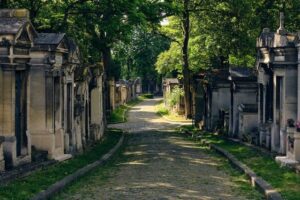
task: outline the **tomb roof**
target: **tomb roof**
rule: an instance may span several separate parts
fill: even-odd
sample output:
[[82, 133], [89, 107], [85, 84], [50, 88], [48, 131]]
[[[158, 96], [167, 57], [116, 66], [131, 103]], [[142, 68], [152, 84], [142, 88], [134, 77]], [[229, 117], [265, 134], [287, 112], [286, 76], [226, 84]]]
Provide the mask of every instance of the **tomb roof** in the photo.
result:
[[220, 80], [227, 80], [229, 75], [229, 72], [227, 68], [223, 68], [225, 69], [213, 69], [209, 75], [212, 79], [218, 80], [222, 81]]
[[0, 34], [17, 34], [26, 24], [30, 23], [29, 16], [29, 11], [25, 9], [0, 9]]
[[120, 85], [125, 86], [129, 86], [130, 84], [130, 82], [126, 80], [122, 80], [122, 79], [118, 81], [117, 84]]
[[282, 13], [280, 13], [280, 26], [277, 30], [276, 32], [271, 32], [269, 28], [264, 28], [262, 32], [257, 40], [257, 47], [268, 47], [273, 48], [290, 47], [294, 47], [297, 42], [297, 34], [292, 33], [287, 31], [284, 26], [284, 14]]
[[65, 35], [64, 33], [38, 33], [38, 37], [35, 39], [34, 43], [38, 45], [58, 45], [63, 39]]
[[257, 75], [256, 70], [252, 69], [253, 68], [243, 67], [232, 67], [229, 69], [230, 77], [229, 75], [229, 80], [247, 81], [255, 81], [255, 83], [257, 79]]
[[24, 18], [1, 18], [0, 16], [0, 34], [17, 34], [28, 22], [28, 20]]
[[164, 83], [167, 84], [179, 84], [179, 80], [176, 78], [166, 78], [165, 80], [164, 78]]

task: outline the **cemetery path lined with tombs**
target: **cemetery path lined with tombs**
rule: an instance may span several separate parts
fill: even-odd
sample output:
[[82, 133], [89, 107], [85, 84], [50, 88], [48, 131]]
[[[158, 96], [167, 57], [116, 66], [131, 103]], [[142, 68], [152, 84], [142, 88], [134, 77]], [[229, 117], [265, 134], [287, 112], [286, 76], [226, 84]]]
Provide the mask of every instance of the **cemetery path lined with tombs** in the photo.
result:
[[147, 100], [136, 106], [129, 112], [128, 122], [123, 124], [112, 125], [116, 128], [121, 128], [128, 132], [123, 149], [120, 154], [115, 157], [113, 163], [103, 169], [99, 168], [94, 172], [75, 183], [56, 198], [59, 199], [201, 199], [205, 200], [214, 199], [230, 200], [247, 199], [237, 189], [238, 185], [233, 182], [229, 174], [222, 170], [218, 158], [208, 154], [193, 142], [188, 141], [180, 136], [169, 131], [179, 125], [170, 123], [157, 116], [155, 112], [155, 105], [159, 99]]

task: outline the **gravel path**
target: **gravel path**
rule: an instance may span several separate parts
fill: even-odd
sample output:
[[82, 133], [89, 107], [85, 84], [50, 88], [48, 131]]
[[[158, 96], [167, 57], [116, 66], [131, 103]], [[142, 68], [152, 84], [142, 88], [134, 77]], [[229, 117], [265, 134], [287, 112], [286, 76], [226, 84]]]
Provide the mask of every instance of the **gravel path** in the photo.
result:
[[117, 128], [125, 130], [129, 132], [136, 132], [151, 131], [155, 130], [159, 131], [166, 130], [171, 130], [181, 125], [188, 124], [190, 123], [184, 123], [170, 122], [159, 116], [155, 113], [155, 104], [160, 103], [158, 102], [162, 100], [161, 98], [157, 98], [153, 99], [150, 99], [146, 100], [132, 108], [128, 114], [128, 119], [126, 123], [124, 123], [109, 125], [109, 127], [113, 128]]
[[194, 199], [209, 200], [213, 199], [220, 200], [232, 200], [247, 199], [238, 195], [235, 191], [236, 185], [231, 182], [230, 176], [218, 168], [220, 164], [218, 159], [207, 154], [192, 142], [187, 141], [179, 136], [166, 131], [178, 125], [169, 123], [156, 116], [154, 112], [154, 104], [159, 100], [156, 99], [152, 100], [147, 100], [134, 108], [129, 114], [129, 122], [113, 126], [117, 128], [122, 128], [130, 132], [127, 140], [125, 149], [120, 160], [115, 164], [118, 165], [117, 170], [112, 170], [108, 179], [104, 181], [102, 176], [93, 175], [90, 179], [84, 181], [79, 188], [71, 193], [67, 191], [61, 195], [60, 199], [144, 199], [155, 199], [159, 200], [170, 199]]

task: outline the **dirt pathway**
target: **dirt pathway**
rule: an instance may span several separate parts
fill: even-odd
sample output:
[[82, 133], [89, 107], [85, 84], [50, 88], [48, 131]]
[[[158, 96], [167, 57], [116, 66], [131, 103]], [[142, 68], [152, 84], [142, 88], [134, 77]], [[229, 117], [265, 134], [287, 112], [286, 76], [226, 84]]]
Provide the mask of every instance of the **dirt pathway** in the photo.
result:
[[217, 168], [220, 164], [218, 159], [208, 155], [195, 144], [186, 140], [179, 136], [162, 130], [173, 128], [176, 124], [171, 124], [163, 120], [155, 115], [153, 106], [158, 99], [148, 100], [133, 108], [129, 115], [129, 122], [121, 125], [115, 125], [113, 127], [122, 128], [130, 132], [127, 139], [125, 149], [120, 158], [117, 162], [118, 168], [110, 173], [109, 178], [104, 181], [102, 176], [95, 174], [85, 181], [74, 191], [65, 193], [61, 195], [61, 199], [132, 199], [194, 199], [209, 200], [213, 199], [220, 200], [232, 200], [247, 199], [240, 196], [235, 192], [236, 185], [231, 182], [230, 176]]

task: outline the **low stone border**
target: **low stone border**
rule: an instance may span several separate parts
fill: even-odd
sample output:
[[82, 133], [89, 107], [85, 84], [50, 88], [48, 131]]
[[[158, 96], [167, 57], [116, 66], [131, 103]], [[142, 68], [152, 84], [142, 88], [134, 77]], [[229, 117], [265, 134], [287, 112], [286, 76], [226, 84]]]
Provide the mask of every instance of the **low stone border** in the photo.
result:
[[230, 162], [242, 172], [246, 174], [249, 178], [253, 187], [257, 187], [265, 196], [267, 200], [283, 200], [282, 196], [267, 182], [262, 178], [256, 175], [254, 171], [253, 171], [247, 166], [243, 163], [239, 161], [231, 154], [225, 150], [213, 144], [210, 144], [210, 147], [215, 150], [219, 153], [226, 157]]
[[89, 172], [102, 165], [106, 163], [121, 146], [123, 143], [124, 139], [124, 135], [123, 134], [119, 141], [115, 146], [115, 147], [111, 149], [108, 153], [102, 156], [101, 159], [90, 164], [89, 164], [82, 168], [78, 170], [74, 173], [53, 184], [44, 191], [43, 191], [39, 193], [34, 197], [30, 199], [32, 200], [41, 200], [50, 199], [54, 194], [59, 192], [61, 191], [68, 185], [77, 179], [83, 176]]

